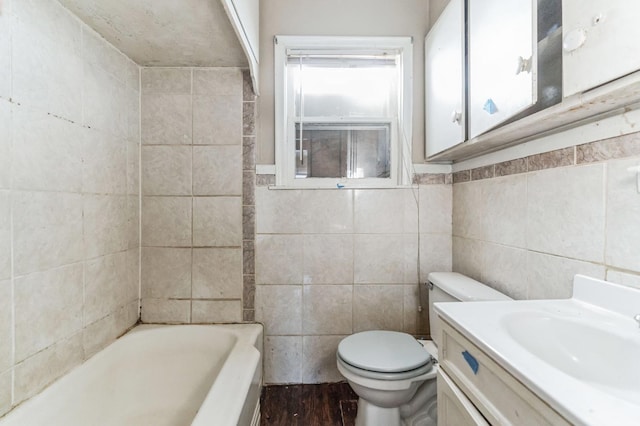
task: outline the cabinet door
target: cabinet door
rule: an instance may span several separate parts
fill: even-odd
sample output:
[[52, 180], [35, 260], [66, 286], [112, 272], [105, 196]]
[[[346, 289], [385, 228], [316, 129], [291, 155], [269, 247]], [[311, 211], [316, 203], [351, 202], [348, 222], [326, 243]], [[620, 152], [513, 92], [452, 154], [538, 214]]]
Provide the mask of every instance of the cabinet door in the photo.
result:
[[489, 426], [486, 420], [464, 394], [442, 370], [439, 370], [437, 374], [437, 410], [438, 408], [437, 420], [438, 426]]
[[464, 141], [466, 133], [465, 88], [465, 49], [464, 0], [451, 0], [425, 39], [425, 89], [426, 93], [425, 102], [426, 146], [427, 157], [433, 155]]
[[563, 15], [563, 91], [565, 97], [587, 90], [640, 69], [640, 57], [638, 45], [640, 38], [640, 2], [624, 0], [588, 0], [578, 1], [562, 1]]
[[473, 138], [508, 120], [535, 103], [537, 99], [537, 25], [536, 0], [469, 0], [468, 40], [469, 50], [469, 138]]

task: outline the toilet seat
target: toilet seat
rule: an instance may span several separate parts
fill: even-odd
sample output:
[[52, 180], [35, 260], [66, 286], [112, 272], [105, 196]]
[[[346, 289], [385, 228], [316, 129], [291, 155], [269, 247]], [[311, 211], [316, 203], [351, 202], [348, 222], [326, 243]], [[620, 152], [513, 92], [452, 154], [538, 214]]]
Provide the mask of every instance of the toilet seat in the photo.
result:
[[432, 356], [428, 353], [418, 341], [408, 334], [398, 332], [377, 330], [353, 334], [340, 342], [337, 353], [339, 361], [343, 362], [343, 367], [350, 370], [355, 374], [365, 377], [382, 380], [402, 380], [419, 376], [431, 370], [433, 362]]

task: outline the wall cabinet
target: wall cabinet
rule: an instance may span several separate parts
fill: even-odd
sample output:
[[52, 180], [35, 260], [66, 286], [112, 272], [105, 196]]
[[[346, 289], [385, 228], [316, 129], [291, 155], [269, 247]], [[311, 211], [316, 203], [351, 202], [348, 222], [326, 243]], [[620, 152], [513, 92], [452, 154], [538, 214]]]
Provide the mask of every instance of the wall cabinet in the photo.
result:
[[469, 16], [468, 20], [469, 96], [469, 137], [473, 138], [502, 123], [533, 105], [537, 99], [537, 65], [534, 22], [536, 22], [535, 5], [532, 0], [468, 0]]
[[425, 39], [425, 90], [429, 95], [425, 100], [426, 123], [432, 123], [426, 127], [426, 137], [431, 143], [427, 144], [427, 157], [463, 142], [466, 137], [465, 72], [465, 9], [464, 0], [451, 0], [430, 32]]
[[[443, 14], [427, 37], [426, 68], [426, 99], [426, 150], [428, 159], [434, 161], [452, 161], [461, 160], [530, 140], [540, 134], [562, 130], [592, 121], [621, 108], [634, 109], [640, 107], [640, 58], [636, 42], [640, 37], [640, 3], [621, 0], [589, 0], [582, 2], [570, 0], [476, 0], [463, 1], [454, 5], [467, 10], [465, 29], [467, 61], [461, 72], [451, 65], [451, 75], [459, 76], [465, 86], [467, 129], [462, 142], [443, 133], [445, 117], [452, 114], [451, 101], [435, 93], [440, 82], [437, 76], [444, 73], [433, 62], [452, 28], [460, 28], [460, 23]], [[454, 97], [461, 98], [457, 91]]]
[[640, 69], [640, 58], [638, 42], [640, 38], [640, 2], [623, 0], [585, 0], [581, 1], [563, 1], [563, 21], [564, 35], [563, 39], [564, 95], [568, 96], [585, 91]]

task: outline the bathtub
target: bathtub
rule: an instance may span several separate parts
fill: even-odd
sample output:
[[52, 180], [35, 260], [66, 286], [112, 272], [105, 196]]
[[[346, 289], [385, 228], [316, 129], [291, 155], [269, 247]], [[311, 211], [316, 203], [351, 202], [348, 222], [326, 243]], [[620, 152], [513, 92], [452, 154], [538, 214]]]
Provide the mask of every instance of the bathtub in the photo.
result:
[[259, 404], [262, 375], [262, 326], [255, 324], [239, 325], [139, 325], [36, 396], [20, 405], [0, 420], [0, 426], [23, 426], [152, 425], [156, 426], [191, 425], [195, 426], [258, 425], [260, 417]]

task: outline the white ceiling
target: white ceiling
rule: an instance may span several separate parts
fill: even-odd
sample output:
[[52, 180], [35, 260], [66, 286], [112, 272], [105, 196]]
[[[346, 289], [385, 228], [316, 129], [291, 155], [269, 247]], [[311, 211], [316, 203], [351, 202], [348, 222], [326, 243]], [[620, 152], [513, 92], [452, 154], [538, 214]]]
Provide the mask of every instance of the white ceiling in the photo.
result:
[[246, 57], [222, 5], [219, 0], [58, 0], [68, 9], [138, 64], [144, 66], [176, 66], [243, 67], [247, 66]]

